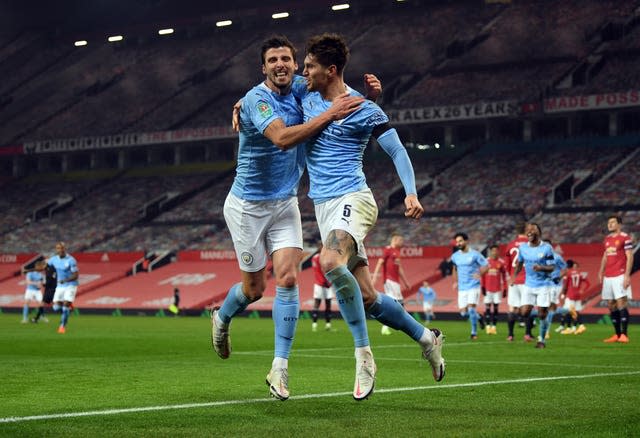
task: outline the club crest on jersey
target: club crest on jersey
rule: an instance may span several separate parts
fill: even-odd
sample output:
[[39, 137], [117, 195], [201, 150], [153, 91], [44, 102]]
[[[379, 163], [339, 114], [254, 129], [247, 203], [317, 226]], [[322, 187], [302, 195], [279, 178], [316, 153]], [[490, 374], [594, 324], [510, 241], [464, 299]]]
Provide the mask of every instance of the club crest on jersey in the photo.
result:
[[253, 255], [247, 252], [243, 252], [241, 255], [241, 258], [242, 262], [246, 265], [250, 265], [253, 261]]
[[264, 102], [259, 102], [257, 105], [257, 109], [260, 114], [263, 118], [267, 118], [270, 117], [273, 113], [273, 111], [271, 107], [268, 103]]

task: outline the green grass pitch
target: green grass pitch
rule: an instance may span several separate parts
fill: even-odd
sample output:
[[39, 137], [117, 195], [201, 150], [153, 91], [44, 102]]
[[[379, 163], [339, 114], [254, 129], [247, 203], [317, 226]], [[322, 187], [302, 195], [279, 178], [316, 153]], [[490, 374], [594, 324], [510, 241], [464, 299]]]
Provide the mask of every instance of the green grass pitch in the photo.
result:
[[498, 325], [499, 334], [469, 341], [467, 322], [435, 321], [434, 326], [442, 329], [447, 337], [443, 352], [447, 362], [447, 375], [441, 383], [434, 383], [429, 365], [420, 358], [420, 349], [401, 332], [382, 337], [379, 323], [369, 320], [369, 331], [378, 370], [375, 394], [361, 403], [351, 399], [355, 365], [351, 337], [342, 320], [335, 320], [333, 331], [312, 333], [310, 320], [300, 320], [289, 367], [291, 399], [283, 402], [269, 398], [265, 378], [272, 360], [273, 332], [271, 319], [237, 318], [231, 326], [232, 357], [224, 362], [210, 349], [209, 319], [192, 317], [152, 317], [72, 316], [65, 335], [55, 333], [59, 316], [50, 315], [51, 324], [20, 324], [18, 314], [1, 314], [0, 319], [0, 368], [3, 374], [0, 389], [0, 436], [307, 436], [311, 437], [380, 436], [509, 436], [640, 436], [640, 341], [631, 330], [630, 345], [601, 343], [611, 332], [611, 326], [593, 324], [580, 336], [553, 334], [545, 351], [521, 342], [522, 329], [517, 329], [518, 342], [505, 342], [506, 325]]

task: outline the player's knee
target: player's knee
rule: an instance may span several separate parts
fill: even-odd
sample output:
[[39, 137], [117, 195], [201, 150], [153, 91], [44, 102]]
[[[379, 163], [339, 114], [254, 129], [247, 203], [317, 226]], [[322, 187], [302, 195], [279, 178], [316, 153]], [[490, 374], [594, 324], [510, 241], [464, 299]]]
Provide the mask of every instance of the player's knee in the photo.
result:
[[372, 304], [373, 305], [376, 300], [377, 296], [377, 292], [374, 290], [366, 288], [362, 288], [361, 290], [365, 309], [369, 308]]
[[320, 264], [321, 270], [325, 273], [329, 272], [340, 266], [345, 265], [345, 264], [340, 258], [338, 253], [334, 251], [323, 251], [320, 257]]
[[290, 288], [294, 287], [297, 283], [297, 277], [295, 271], [289, 270], [277, 276], [276, 281], [277, 287]]

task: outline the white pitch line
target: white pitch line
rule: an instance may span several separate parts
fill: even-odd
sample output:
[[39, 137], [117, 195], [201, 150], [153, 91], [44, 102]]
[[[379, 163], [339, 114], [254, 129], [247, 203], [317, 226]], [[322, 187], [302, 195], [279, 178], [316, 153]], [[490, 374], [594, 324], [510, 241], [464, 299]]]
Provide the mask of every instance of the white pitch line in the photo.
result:
[[[184, 409], [202, 408], [220, 406], [274, 402], [271, 398], [263, 398], [259, 399], [232, 400], [202, 403], [194, 403], [158, 406], [153, 406], [92, 411], [76, 412], [29, 416], [0, 418], [0, 423], [15, 423], [42, 420], [50, 420], [82, 417], [116, 415], [120, 414]], [[494, 385], [551, 381], [608, 377], [636, 375], [640, 374], [640, 370], [636, 371], [613, 373], [601, 373], [581, 375], [558, 376], [502, 380], [453, 384], [392, 388], [375, 390], [376, 393], [387, 393], [417, 391], [424, 390], [474, 387]], [[302, 395], [290, 397], [290, 400], [297, 400], [326, 398], [351, 395], [351, 392], [334, 392], [336, 393], [312, 394]]]

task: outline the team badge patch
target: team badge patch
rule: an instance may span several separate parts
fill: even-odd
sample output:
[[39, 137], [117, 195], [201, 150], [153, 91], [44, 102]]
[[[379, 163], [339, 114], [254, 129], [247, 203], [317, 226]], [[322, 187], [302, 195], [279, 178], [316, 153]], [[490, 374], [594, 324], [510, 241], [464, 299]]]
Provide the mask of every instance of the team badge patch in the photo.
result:
[[264, 102], [258, 102], [257, 107], [257, 109], [261, 116], [266, 119], [266, 118], [270, 117], [273, 113], [273, 111], [271, 107], [268, 103]]
[[253, 261], [253, 255], [247, 252], [243, 252], [241, 255], [241, 258], [242, 262], [246, 265], [250, 265]]

